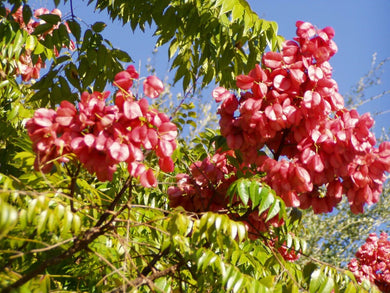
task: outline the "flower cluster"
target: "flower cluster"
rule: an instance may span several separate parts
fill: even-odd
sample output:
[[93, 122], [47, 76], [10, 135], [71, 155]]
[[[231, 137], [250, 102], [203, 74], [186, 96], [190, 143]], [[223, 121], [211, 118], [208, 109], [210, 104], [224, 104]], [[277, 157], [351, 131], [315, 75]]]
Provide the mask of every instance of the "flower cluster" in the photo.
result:
[[241, 221], [245, 224], [250, 239], [254, 240], [259, 237], [259, 233], [268, 231], [270, 226], [278, 227], [284, 223], [277, 215], [267, 221], [268, 210], [259, 215], [258, 210], [254, 210], [248, 215], [243, 218], [231, 209], [241, 203], [239, 198], [235, 196], [231, 202], [226, 195], [229, 187], [237, 178], [236, 173], [237, 169], [228, 162], [228, 156], [234, 156], [234, 152], [230, 150], [226, 152], [219, 151], [213, 157], [207, 157], [202, 161], [194, 162], [190, 167], [190, 174], [181, 173], [176, 175], [176, 185], [168, 188], [169, 203], [171, 207], [175, 207], [182, 206], [185, 210], [199, 213], [207, 211], [222, 212], [230, 209], [229, 215], [232, 219]]
[[[33, 143], [33, 149], [36, 153], [35, 168], [44, 172], [50, 172], [54, 161], [66, 162], [75, 157], [91, 173], [95, 173], [100, 181], [111, 180], [117, 164], [121, 162], [127, 163], [129, 173], [135, 177], [139, 177], [142, 185], [146, 187], [156, 186], [157, 182], [152, 170], [147, 168], [142, 162], [146, 151], [153, 151], [158, 156], [160, 169], [165, 172], [173, 172], [174, 166], [171, 156], [176, 147], [176, 140], [177, 132], [176, 125], [172, 123], [167, 115], [149, 107], [148, 100], [144, 98], [136, 100], [130, 89], [134, 79], [138, 78], [138, 74], [131, 64], [126, 70], [116, 74], [114, 84], [120, 88], [115, 94], [115, 105], [107, 105], [108, 92], [83, 93], [77, 107], [68, 101], [62, 101], [56, 111], [51, 109], [38, 109], [26, 125], [30, 137]], [[148, 77], [144, 83], [144, 93], [151, 98], [157, 97], [163, 90], [163, 83], [157, 77]]]
[[360, 282], [364, 279], [368, 279], [372, 283], [374, 283], [382, 292], [390, 292], [390, 242], [386, 233], [382, 232], [379, 237], [374, 233], [370, 234], [366, 241], [366, 243], [361, 246], [356, 254], [356, 258], [352, 259], [348, 265], [349, 270], [354, 274], [358, 282]]
[[[40, 57], [37, 58], [37, 61], [33, 62], [32, 58], [32, 54], [31, 50], [27, 49], [20, 56], [18, 64], [17, 75], [21, 75], [23, 81], [28, 81], [33, 78], [34, 79], [38, 79], [40, 75], [40, 71], [45, 65]], [[24, 23], [23, 16], [23, 8], [21, 5], [12, 15], [13, 19], [19, 24], [22, 29], [28, 32], [28, 34], [32, 34], [37, 26], [45, 23], [46, 22], [38, 17], [46, 14], [51, 14], [58, 15], [61, 19], [62, 15], [60, 10], [56, 8], [51, 11], [45, 8], [39, 8], [34, 11], [34, 17], [39, 20], [30, 19], [30, 21], [26, 24]], [[53, 25], [51, 29], [39, 35], [40, 39], [44, 39], [46, 35], [50, 34], [51, 35], [54, 29], [58, 28], [60, 24]], [[75, 49], [75, 44], [71, 39], [68, 49], [73, 50]], [[56, 56], [60, 55], [57, 49], [54, 45], [53, 49]], [[65, 21], [64, 23], [69, 33], [70, 31], [67, 23]]]
[[197, 161], [190, 166], [190, 174], [183, 174], [183, 173], [176, 175], [176, 179], [177, 185], [168, 187], [168, 194], [171, 207], [181, 206], [188, 211], [196, 212], [213, 211], [217, 211], [225, 209], [229, 201], [226, 195], [229, 185], [237, 179], [234, 175], [227, 177], [234, 172], [234, 167], [227, 163], [227, 156], [233, 152], [226, 152], [224, 153], [217, 153], [212, 158], [208, 157], [201, 161]]
[[[222, 87], [216, 88], [212, 93], [217, 102], [221, 102], [219, 109], [221, 133], [226, 139], [230, 149], [239, 150], [243, 157], [245, 165], [257, 165], [257, 171], [266, 173], [264, 180], [283, 198], [287, 205], [305, 209], [312, 207], [315, 213], [330, 212], [340, 201], [343, 194], [347, 195], [353, 213], [363, 212], [363, 205], [377, 202], [385, 179], [385, 172], [390, 170], [390, 142], [384, 142], [377, 149], [375, 135], [369, 131], [374, 122], [369, 114], [359, 115], [357, 111], [345, 109], [343, 98], [338, 92], [337, 84], [332, 78], [332, 69], [328, 61], [338, 50], [333, 40], [334, 30], [329, 27], [319, 30], [309, 23], [297, 21], [297, 38], [285, 42], [281, 52], [266, 52], [262, 59], [263, 69], [258, 65], [247, 75], [237, 76], [237, 85], [241, 92], [239, 97]], [[258, 152], [265, 147], [272, 151], [273, 157], [268, 157]]]

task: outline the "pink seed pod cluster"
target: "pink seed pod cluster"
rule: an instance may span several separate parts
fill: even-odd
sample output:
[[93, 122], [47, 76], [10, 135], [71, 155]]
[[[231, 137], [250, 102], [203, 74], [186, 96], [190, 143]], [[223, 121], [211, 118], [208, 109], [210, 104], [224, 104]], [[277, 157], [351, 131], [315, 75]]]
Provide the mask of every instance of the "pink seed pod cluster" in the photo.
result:
[[[126, 71], [119, 72], [115, 77], [114, 85], [120, 88], [115, 95], [115, 104], [109, 106], [106, 101], [109, 96], [109, 92], [83, 92], [77, 106], [67, 101], [62, 101], [59, 107], [55, 110], [42, 108], [37, 110], [26, 125], [30, 137], [33, 143], [33, 149], [36, 153], [35, 168], [44, 172], [49, 172], [54, 161], [65, 162], [75, 158], [91, 173], [95, 173], [100, 181], [111, 180], [119, 162], [127, 162], [129, 173], [135, 177], [139, 177], [142, 185], [146, 187], [155, 187], [157, 183], [154, 172], [143, 163], [146, 151], [155, 153], [159, 159], [159, 168], [165, 172], [173, 172], [174, 166], [171, 156], [176, 147], [177, 128], [175, 124], [171, 122], [168, 116], [150, 107], [147, 98], [136, 99], [130, 89], [134, 79], [138, 78], [138, 74], [131, 64]], [[144, 86], [144, 94], [156, 98], [163, 90], [162, 82], [154, 76], [151, 82], [146, 82]]]

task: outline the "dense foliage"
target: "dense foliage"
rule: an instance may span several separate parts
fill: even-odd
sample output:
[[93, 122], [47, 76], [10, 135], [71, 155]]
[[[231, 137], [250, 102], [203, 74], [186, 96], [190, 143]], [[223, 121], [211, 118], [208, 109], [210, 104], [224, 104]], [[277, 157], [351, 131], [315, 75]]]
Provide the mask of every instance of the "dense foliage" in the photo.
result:
[[[177, 101], [175, 109], [159, 109], [157, 101], [167, 94], [164, 85], [157, 76], [140, 77], [133, 65], [122, 66], [132, 60], [127, 53], [115, 48], [100, 35], [106, 24], [98, 21], [84, 29], [75, 17], [70, 0], [71, 17], [63, 20], [60, 10], [37, 9], [33, 12], [27, 4], [13, 0], [0, 4], [1, 61], [0, 66], [0, 144], [0, 289], [4, 292], [188, 292], [360, 292], [388, 290], [389, 270], [387, 234], [371, 235], [349, 265], [349, 271], [313, 258], [308, 252], [307, 243], [302, 236], [302, 211], [311, 208], [317, 213], [330, 212], [346, 196], [354, 213], [362, 213], [364, 204], [377, 203], [390, 165], [390, 142], [383, 142], [377, 147], [375, 137], [370, 131], [373, 121], [369, 114], [362, 115], [344, 108], [343, 100], [331, 75], [332, 71], [329, 60], [337, 51], [332, 28], [317, 30], [309, 23], [297, 21], [297, 38], [284, 42], [276, 33], [276, 24], [259, 18], [244, 0], [208, 1], [88, 1], [114, 18], [120, 18], [134, 29], [154, 22], [160, 37], [157, 46], [169, 42], [169, 58], [173, 58], [172, 67], [176, 72], [174, 83], [183, 78], [183, 90], [202, 79], [202, 87], [214, 80], [220, 84], [211, 95], [221, 104], [218, 110], [220, 130], [208, 129], [186, 140], [181, 117], [200, 118], [192, 105]], [[112, 94], [104, 89], [107, 84], [113, 90]], [[137, 92], [140, 84], [144, 86], [142, 93]]]

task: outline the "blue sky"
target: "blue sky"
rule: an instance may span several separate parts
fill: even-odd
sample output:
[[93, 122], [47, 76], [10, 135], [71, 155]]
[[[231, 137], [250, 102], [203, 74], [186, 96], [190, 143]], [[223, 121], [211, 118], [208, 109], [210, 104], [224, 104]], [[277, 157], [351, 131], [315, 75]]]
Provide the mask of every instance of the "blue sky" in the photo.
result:
[[[295, 35], [295, 22], [299, 20], [308, 21], [320, 28], [330, 26], [334, 28], [336, 33], [335, 38], [339, 51], [330, 61], [333, 68], [333, 77], [338, 83], [340, 93], [344, 95], [370, 70], [372, 55], [376, 53], [378, 63], [390, 55], [390, 19], [388, 15], [390, 8], [390, 0], [365, 1], [359, 0], [275, 0], [269, 1], [249, 0], [251, 7], [261, 18], [276, 21], [279, 27], [279, 34], [288, 39], [292, 39]], [[152, 54], [156, 39], [152, 36], [153, 30], [149, 29], [144, 33], [139, 30], [133, 33], [128, 25], [123, 27], [120, 23], [110, 23], [105, 14], [93, 13], [93, 6], [86, 7], [85, 1], [73, 0], [75, 14], [85, 22], [91, 25], [96, 21], [105, 21], [108, 25], [104, 32], [104, 36], [108, 39], [117, 47], [128, 52], [135, 62], [136, 66], [140, 64], [145, 65]], [[387, 113], [375, 117], [376, 121], [375, 132], [379, 134], [381, 127], [390, 128], [390, 95], [388, 94], [380, 99], [366, 104], [358, 109], [360, 113], [388, 111]], [[168, 71], [170, 66], [167, 59], [167, 47], [162, 47], [154, 56], [152, 62], [156, 68], [158, 76], [163, 77]], [[382, 84], [371, 87], [367, 92], [367, 96], [373, 96], [390, 89], [390, 60], [384, 65], [384, 72], [381, 78]], [[52, 9], [52, 1], [33, 0], [29, 2], [32, 7], [48, 6]], [[60, 8], [65, 15], [71, 11], [69, 2]]]

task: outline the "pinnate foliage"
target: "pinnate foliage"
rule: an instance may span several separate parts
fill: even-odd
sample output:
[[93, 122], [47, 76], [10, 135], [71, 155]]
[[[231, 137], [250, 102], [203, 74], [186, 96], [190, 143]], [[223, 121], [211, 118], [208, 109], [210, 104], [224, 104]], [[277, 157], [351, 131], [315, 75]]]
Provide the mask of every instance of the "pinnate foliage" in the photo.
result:
[[260, 56], [267, 46], [274, 50], [279, 48], [283, 39], [277, 35], [277, 23], [260, 19], [245, 0], [220, 0], [204, 1], [198, 0], [184, 1], [155, 0], [141, 1], [114, 1], [90, 0], [88, 4], [94, 4], [96, 8], [102, 11], [107, 11], [112, 19], [119, 19], [125, 24], [129, 24], [134, 31], [138, 27], [143, 30], [149, 25], [156, 25], [154, 35], [158, 36], [157, 45], [169, 44], [168, 57], [173, 60], [171, 68], [176, 70], [174, 82], [182, 80], [184, 90], [191, 84], [197, 84], [201, 79], [203, 87], [215, 80], [223, 86], [234, 86], [234, 77], [249, 70], [260, 61]]

